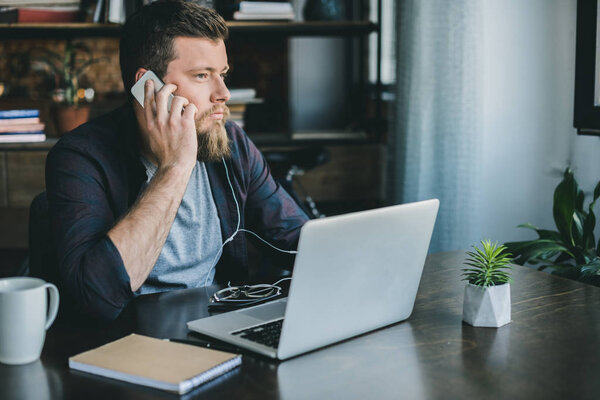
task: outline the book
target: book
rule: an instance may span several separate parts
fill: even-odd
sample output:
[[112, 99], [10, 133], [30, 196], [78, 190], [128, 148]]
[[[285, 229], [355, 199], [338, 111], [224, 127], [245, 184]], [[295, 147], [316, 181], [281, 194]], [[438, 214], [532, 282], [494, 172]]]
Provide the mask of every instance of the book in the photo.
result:
[[125, 3], [124, 0], [108, 0], [108, 22], [115, 23], [124, 23], [126, 19]]
[[291, 2], [280, 2], [258, 1], [241, 1], [239, 4], [239, 11], [243, 13], [270, 14], [279, 14], [294, 13], [293, 8]]
[[292, 139], [295, 140], [312, 140], [310, 139], [325, 140], [334, 139], [363, 140], [367, 138], [366, 132], [360, 132], [338, 131], [306, 131], [302, 132], [296, 132], [292, 134]]
[[30, 133], [6, 133], [0, 134], [0, 143], [16, 143], [37, 142], [42, 142], [46, 140], [46, 136], [44, 132], [34, 132]]
[[182, 394], [237, 367], [241, 364], [241, 355], [158, 339], [136, 334], [133, 334], [94, 349], [69, 358], [69, 368], [110, 378], [151, 387]]
[[[20, 124], [16, 124], [4, 125], [0, 124], [0, 133], [22, 133], [39, 132], [44, 130], [45, 126], [43, 123], [33, 123], [29, 124], [24, 123]], [[10, 121], [19, 121], [19, 119], [14, 119]]]
[[244, 13], [239, 11], [235, 11], [233, 15], [233, 20], [258, 20], [256, 21], [263, 20], [292, 20], [295, 18], [295, 14], [293, 13]]
[[71, 6], [80, 4], [80, 0], [1, 0], [0, 5], [4, 6], [25, 7], [51, 6], [61, 6], [66, 5]]
[[68, 6], [60, 7], [26, 7], [18, 8], [18, 22], [25, 23], [51, 23], [74, 22], [78, 20], [79, 10], [78, 6]]
[[228, 109], [229, 107], [230, 113], [238, 112], [243, 114], [245, 112], [246, 108], [246, 103], [236, 103], [232, 104], [228, 103], [227, 104]]
[[230, 114], [228, 118], [228, 120], [234, 122], [242, 128], [244, 127], [244, 113], [242, 112], [233, 111], [235, 112], [230, 112]]
[[14, 7], [0, 7], [0, 23], [13, 23], [18, 22], [18, 9]]
[[260, 1], [256, 2], [246, 1], [242, 1], [239, 5], [239, 10], [233, 13], [233, 18], [236, 20], [292, 20], [296, 17], [292, 6], [290, 2], [276, 2]]
[[227, 101], [227, 105], [231, 110], [231, 106], [238, 105], [259, 104], [263, 103], [265, 99], [259, 98], [241, 98], [239, 99], [231, 99]]
[[256, 96], [256, 90], [253, 88], [229, 88], [230, 96], [230, 97], [229, 101], [233, 101], [248, 100], [254, 99]]
[[244, 113], [242, 112], [230, 112], [229, 119], [234, 120], [238, 119], [241, 120], [243, 119]]
[[18, 118], [4, 119], [0, 119], [0, 128], [2, 127], [15, 125], [30, 124], [35, 124], [40, 123], [40, 121], [39, 117], [31, 117], [27, 118]]
[[97, 0], [92, 19], [93, 24], [94, 23], [98, 23], [102, 22], [104, 13], [105, 13], [106, 3], [107, 0]]
[[0, 119], [5, 119], [26, 118], [30, 118], [39, 117], [39, 110], [35, 109], [13, 109], [11, 110], [0, 110]]

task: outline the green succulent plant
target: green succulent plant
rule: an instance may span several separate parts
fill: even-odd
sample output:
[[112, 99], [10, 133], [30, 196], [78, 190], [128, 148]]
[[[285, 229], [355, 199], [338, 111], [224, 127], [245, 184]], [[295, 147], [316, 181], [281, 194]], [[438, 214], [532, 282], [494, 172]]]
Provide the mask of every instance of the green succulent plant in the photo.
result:
[[475, 251], [467, 251], [468, 258], [465, 263], [469, 268], [463, 269], [463, 279], [474, 285], [485, 287], [499, 285], [510, 282], [510, 272], [512, 259], [510, 254], [506, 252], [506, 247], [497, 243], [493, 243], [489, 240], [481, 240], [481, 249], [474, 245], [473, 247]]
[[586, 208], [584, 205], [585, 193], [579, 189], [572, 170], [567, 166], [562, 180], [556, 188], [554, 194], [553, 215], [557, 231], [541, 229], [528, 223], [518, 226], [534, 230], [538, 235], [538, 239], [533, 240], [504, 243], [515, 256], [515, 263], [523, 265], [527, 263], [534, 265], [540, 264], [538, 270], [551, 269], [554, 274], [600, 286], [600, 241], [596, 244], [594, 233], [596, 222], [594, 208], [596, 201], [600, 196], [600, 181], [595, 187], [592, 200]]

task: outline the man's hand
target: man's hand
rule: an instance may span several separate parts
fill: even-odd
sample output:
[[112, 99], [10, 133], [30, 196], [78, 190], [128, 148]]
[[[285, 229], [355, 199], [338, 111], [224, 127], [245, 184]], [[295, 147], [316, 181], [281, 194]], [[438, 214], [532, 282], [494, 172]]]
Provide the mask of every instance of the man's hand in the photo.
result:
[[183, 97], [174, 96], [171, 105], [171, 110], [167, 111], [168, 97], [178, 88], [172, 84], [166, 84], [155, 95], [153, 80], [147, 80], [145, 86], [144, 109], [138, 108], [136, 115], [142, 134], [142, 154], [159, 166], [150, 184], [123, 218], [107, 234], [118, 250], [130, 279], [131, 290], [135, 291], [140, 288], [151, 271], [159, 256], [177, 212], [188, 183], [189, 178], [197, 160], [197, 139], [195, 123], [197, 108]]
[[149, 79], [145, 83], [144, 111], [145, 125], [143, 135], [144, 147], [148, 154], [157, 164], [159, 170], [164, 168], [179, 167], [191, 170], [196, 163], [197, 155], [197, 139], [195, 121], [197, 110], [196, 106], [183, 97], [173, 96], [170, 112], [167, 108], [169, 96], [178, 88], [172, 84], [166, 84], [155, 94], [153, 81]]

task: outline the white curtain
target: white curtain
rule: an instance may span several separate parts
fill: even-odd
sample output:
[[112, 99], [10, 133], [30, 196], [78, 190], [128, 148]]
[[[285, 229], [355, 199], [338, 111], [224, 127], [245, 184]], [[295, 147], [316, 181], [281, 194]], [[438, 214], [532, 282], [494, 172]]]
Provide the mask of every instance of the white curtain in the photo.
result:
[[392, 203], [403, 203], [433, 198], [440, 199], [440, 209], [429, 252], [465, 249], [477, 241], [476, 233], [479, 219], [478, 188], [479, 178], [481, 92], [482, 17], [481, 0], [400, 0], [397, 4], [396, 69], [396, 102], [394, 124], [390, 138], [390, 186]]

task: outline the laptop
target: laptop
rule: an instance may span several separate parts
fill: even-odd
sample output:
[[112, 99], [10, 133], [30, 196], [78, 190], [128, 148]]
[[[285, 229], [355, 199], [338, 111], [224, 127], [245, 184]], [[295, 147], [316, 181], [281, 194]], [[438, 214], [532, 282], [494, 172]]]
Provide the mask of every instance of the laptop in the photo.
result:
[[187, 326], [191, 330], [272, 358], [283, 360], [407, 319], [412, 312], [439, 205], [437, 198], [425, 201], [381, 208], [308, 221], [301, 231], [288, 297], [248, 308], [233, 311], [188, 322]]

